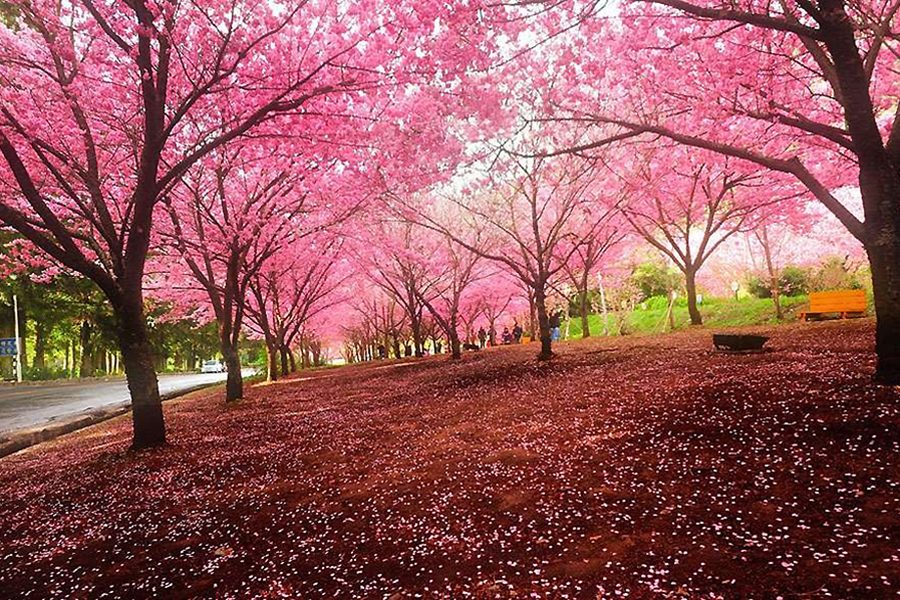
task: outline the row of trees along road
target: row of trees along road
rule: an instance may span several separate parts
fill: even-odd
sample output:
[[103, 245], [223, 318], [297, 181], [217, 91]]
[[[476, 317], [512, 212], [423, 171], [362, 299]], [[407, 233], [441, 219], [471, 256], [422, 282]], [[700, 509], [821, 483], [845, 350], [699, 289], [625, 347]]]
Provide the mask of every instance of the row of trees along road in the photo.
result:
[[[490, 28], [491, 7], [398, 4], [376, 0], [339, 7], [324, 1], [276, 4], [253, 2], [154, 3], [142, 1], [99, 4], [86, 0], [63, 4], [40, 0], [16, 5], [16, 13], [0, 32], [2, 90], [0, 94], [0, 142], [5, 190], [0, 207], [0, 219], [61, 265], [95, 282], [109, 301], [116, 319], [119, 344], [132, 398], [135, 449], [165, 443], [165, 428], [145, 316], [143, 286], [157, 205], [173, 196], [190, 170], [237, 140], [283, 136], [309, 143], [317, 139], [336, 146], [340, 140], [355, 141], [380, 118], [393, 123], [434, 90], [423, 85], [418, 96], [411, 86], [420, 82], [443, 89], [440, 73], [456, 73], [458, 64], [478, 68], [484, 48], [466, 39]], [[455, 108], [451, 103], [429, 103], [434, 107]]]

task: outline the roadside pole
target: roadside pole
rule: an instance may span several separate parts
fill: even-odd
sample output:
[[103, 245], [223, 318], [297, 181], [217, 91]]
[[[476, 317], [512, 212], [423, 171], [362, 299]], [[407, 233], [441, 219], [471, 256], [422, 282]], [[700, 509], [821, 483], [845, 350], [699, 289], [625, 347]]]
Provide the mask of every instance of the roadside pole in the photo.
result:
[[14, 330], [16, 349], [16, 376], [17, 382], [23, 382], [21, 348], [22, 346], [20, 338], [19, 318], [17, 296], [13, 293], [14, 323]]

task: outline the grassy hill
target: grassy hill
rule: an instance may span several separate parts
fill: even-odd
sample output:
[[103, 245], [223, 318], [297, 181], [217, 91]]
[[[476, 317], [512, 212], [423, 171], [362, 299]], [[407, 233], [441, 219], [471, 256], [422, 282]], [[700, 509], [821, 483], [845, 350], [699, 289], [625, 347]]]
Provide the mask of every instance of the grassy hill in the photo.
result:
[[[777, 323], [772, 299], [744, 298], [738, 300], [722, 298], [706, 298], [700, 306], [700, 311], [705, 325], [713, 327], [735, 327]], [[633, 312], [626, 314], [625, 333], [660, 333], [667, 327], [665, 299], [655, 298], [639, 306]], [[796, 314], [807, 304], [807, 295], [781, 298], [786, 320], [796, 320]], [[689, 326], [689, 317], [685, 300], [678, 300], [674, 309], [674, 320], [676, 329]], [[590, 315], [589, 322], [591, 335], [601, 335], [603, 331], [603, 319], [601, 315]], [[581, 337], [581, 319], [574, 316], [569, 324], [568, 335], [569, 339]], [[609, 313], [609, 329], [613, 335], [619, 331], [618, 323], [619, 315]], [[565, 322], [562, 326], [563, 335], [567, 331]]]

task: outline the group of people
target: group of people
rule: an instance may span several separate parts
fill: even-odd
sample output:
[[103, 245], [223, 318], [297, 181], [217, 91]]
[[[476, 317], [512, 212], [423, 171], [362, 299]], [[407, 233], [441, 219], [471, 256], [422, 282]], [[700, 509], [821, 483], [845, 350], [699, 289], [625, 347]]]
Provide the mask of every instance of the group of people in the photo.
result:
[[[496, 331], [492, 327], [489, 332], [482, 326], [477, 333], [478, 344], [464, 344], [465, 349], [483, 349], [487, 347], [497, 345]], [[524, 329], [515, 319], [512, 328], [504, 327], [499, 342], [503, 345], [520, 344], [524, 335]], [[551, 340], [555, 342], [560, 340], [560, 326], [562, 318], [562, 311], [554, 311], [549, 318]], [[400, 347], [400, 353], [408, 357], [414, 355], [414, 347], [408, 342]], [[378, 344], [377, 349], [378, 358], [383, 359], [388, 358], [388, 348], [383, 344]], [[440, 340], [435, 340], [434, 354], [440, 354], [442, 350], [442, 344]], [[428, 352], [427, 347], [424, 352], [427, 356]]]
[[501, 343], [505, 345], [512, 344], [520, 344], [525, 331], [516, 320], [511, 331], [508, 327], [504, 327], [501, 337]]
[[[511, 331], [508, 327], [504, 327], [501, 337], [501, 345], [520, 344], [525, 331], [517, 321], [515, 321]], [[561, 310], [552, 312], [549, 318], [549, 324], [551, 339], [554, 342], [560, 341], [561, 335], [561, 323], [563, 315]], [[484, 347], [484, 327], [479, 332], [479, 338], [481, 342], [481, 347]]]

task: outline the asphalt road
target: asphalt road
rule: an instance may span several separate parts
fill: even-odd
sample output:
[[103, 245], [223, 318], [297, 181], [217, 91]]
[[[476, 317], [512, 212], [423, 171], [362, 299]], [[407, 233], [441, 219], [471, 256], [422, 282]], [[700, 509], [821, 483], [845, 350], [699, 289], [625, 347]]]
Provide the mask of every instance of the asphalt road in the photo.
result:
[[[0, 385], [0, 432], [14, 431], [43, 425], [59, 419], [73, 416], [96, 409], [130, 405], [130, 397], [124, 378], [106, 381], [70, 382], [56, 382]], [[165, 395], [226, 381], [226, 373], [210, 374], [176, 374], [159, 376], [160, 393]], [[245, 377], [253, 374], [253, 369], [243, 370]]]

